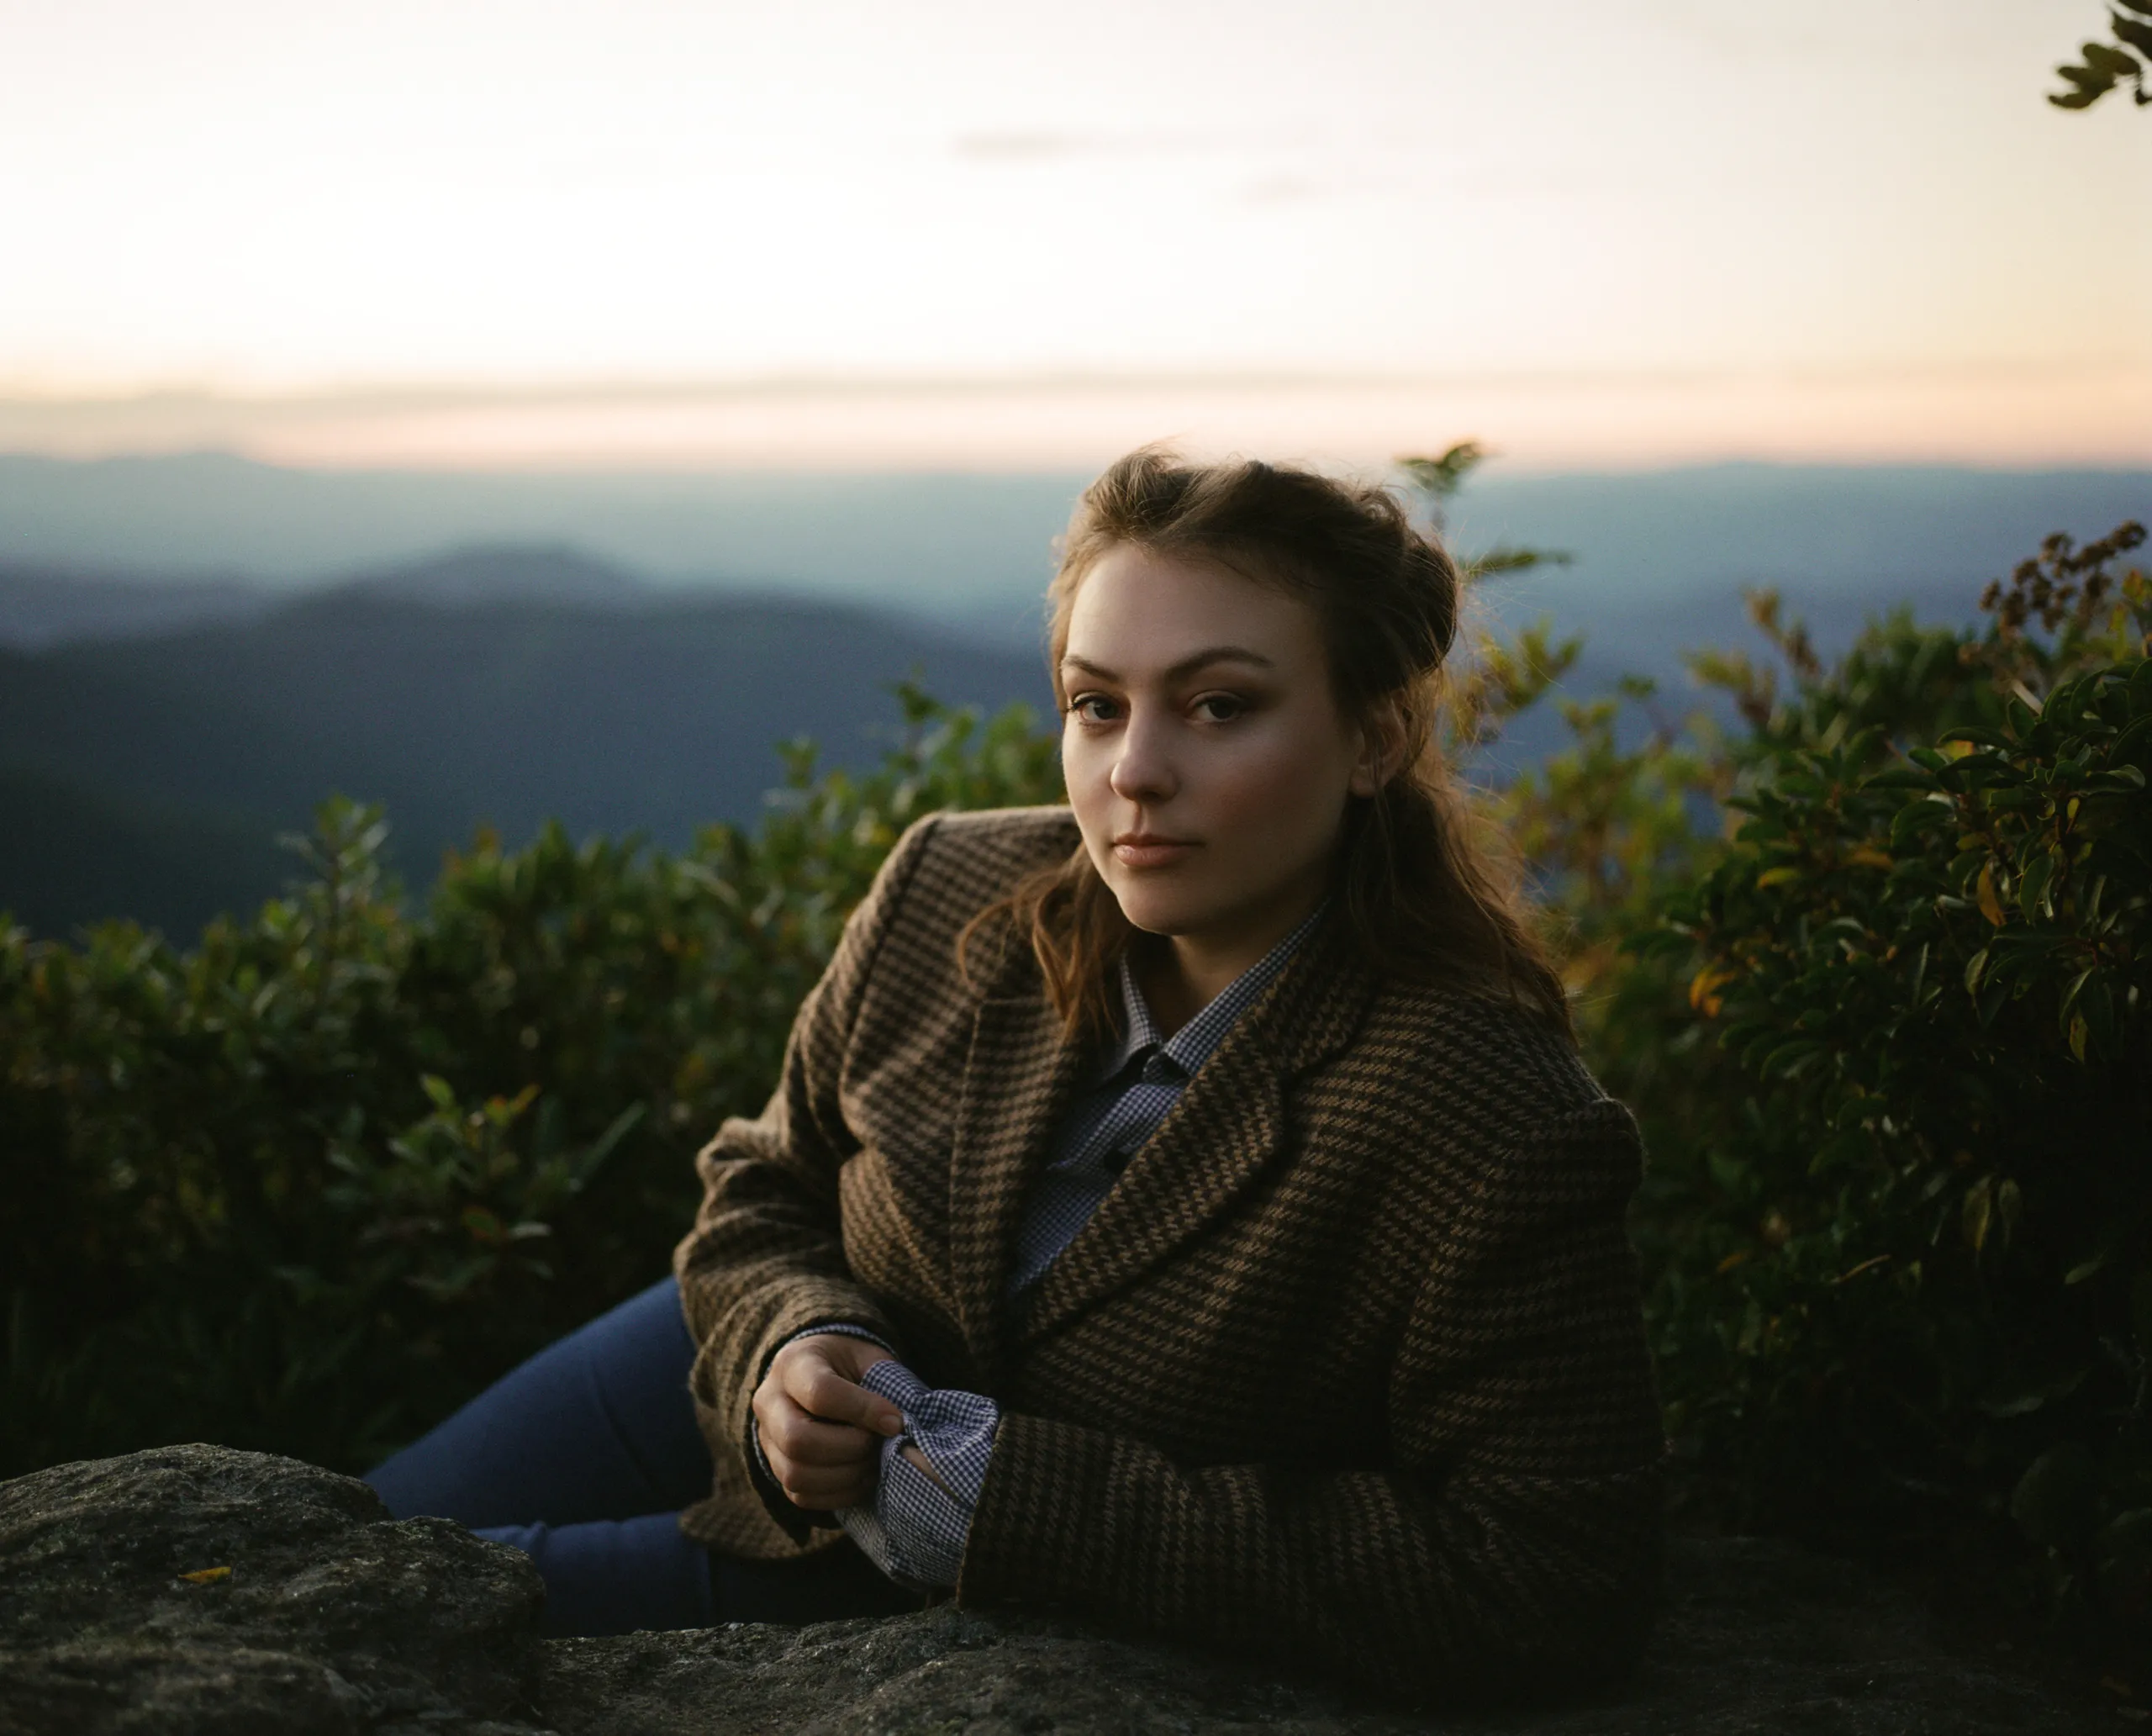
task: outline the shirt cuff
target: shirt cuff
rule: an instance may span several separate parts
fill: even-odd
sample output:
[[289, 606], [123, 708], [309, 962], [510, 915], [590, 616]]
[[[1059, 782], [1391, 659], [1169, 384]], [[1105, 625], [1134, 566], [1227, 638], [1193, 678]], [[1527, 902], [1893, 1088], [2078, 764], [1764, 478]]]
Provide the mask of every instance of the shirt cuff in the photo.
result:
[[[923, 1589], [953, 1587], [957, 1581], [973, 1509], [982, 1488], [1000, 1418], [998, 1406], [979, 1394], [929, 1388], [899, 1361], [892, 1360], [877, 1364], [862, 1376], [862, 1385], [897, 1404], [905, 1418], [905, 1433], [882, 1444], [879, 1479], [873, 1504], [840, 1510], [839, 1521], [864, 1553], [895, 1580]], [[917, 1448], [932, 1470], [931, 1476], [913, 1464], [904, 1450], [908, 1445]]]
[[829, 1322], [810, 1326], [789, 1334], [775, 1347], [770, 1359], [773, 1361], [776, 1352], [794, 1342], [807, 1337], [825, 1335], [849, 1336], [874, 1343], [889, 1353], [893, 1358], [899, 1353], [878, 1334], [868, 1329], [849, 1322]]

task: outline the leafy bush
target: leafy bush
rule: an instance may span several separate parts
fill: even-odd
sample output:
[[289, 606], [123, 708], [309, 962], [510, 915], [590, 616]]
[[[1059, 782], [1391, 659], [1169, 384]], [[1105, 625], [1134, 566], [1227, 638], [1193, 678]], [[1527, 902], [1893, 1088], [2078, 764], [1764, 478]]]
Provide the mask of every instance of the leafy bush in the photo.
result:
[[810, 748], [791, 749], [783, 800], [754, 835], [717, 826], [678, 857], [551, 830], [520, 852], [488, 839], [448, 864], [423, 912], [409, 913], [378, 866], [385, 826], [372, 811], [332, 802], [308, 847], [310, 878], [248, 922], [218, 921], [186, 955], [130, 924], [106, 925], [79, 948], [0, 934], [0, 1272], [5, 1272], [6, 1363], [0, 1375], [0, 1474], [171, 1439], [213, 1438], [358, 1469], [436, 1419], [509, 1364], [658, 1276], [694, 1205], [691, 1153], [725, 1115], [760, 1108], [795, 1007], [884, 853], [909, 821], [932, 809], [1050, 800], [1059, 787], [1052, 747], [1020, 707], [984, 726], [903, 689], [906, 737], [873, 776], [818, 775]]
[[1661, 1135], [1642, 1224], [1653, 1274], [1653, 1326], [1671, 1426], [1738, 1520], [1812, 1529], [1944, 1528], [2007, 1514], [2044, 1559], [2049, 1593], [2123, 1616], [2152, 1614], [2152, 1172], [2148, 905], [2152, 905], [2152, 669], [2144, 659], [2152, 599], [2142, 573], [2113, 582], [2106, 567], [2143, 536], [2132, 527], [2080, 551], [2060, 538], [1986, 599], [1994, 620], [1982, 638], [1876, 626], [1835, 671], [1809, 667], [1795, 701], [1757, 714], [1730, 803], [1746, 822], [1706, 873], [1660, 889], [1656, 927], [1632, 931], [1637, 982], [1687, 987], [1659, 1046], [1699, 1064], [1665, 1069], [1637, 1095]]

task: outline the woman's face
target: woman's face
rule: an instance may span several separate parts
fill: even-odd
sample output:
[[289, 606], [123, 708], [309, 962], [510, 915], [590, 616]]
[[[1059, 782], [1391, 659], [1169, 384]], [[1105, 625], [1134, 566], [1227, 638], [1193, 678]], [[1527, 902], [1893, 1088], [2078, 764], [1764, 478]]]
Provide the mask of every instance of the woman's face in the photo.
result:
[[1074, 594], [1059, 673], [1067, 698], [1063, 756], [1069, 799], [1090, 859], [1136, 927], [1250, 963], [1306, 914], [1321, 897], [1348, 795], [1376, 788], [1364, 733], [1342, 718], [1332, 694], [1320, 622], [1309, 604], [1213, 562], [1122, 544], [1091, 566]]

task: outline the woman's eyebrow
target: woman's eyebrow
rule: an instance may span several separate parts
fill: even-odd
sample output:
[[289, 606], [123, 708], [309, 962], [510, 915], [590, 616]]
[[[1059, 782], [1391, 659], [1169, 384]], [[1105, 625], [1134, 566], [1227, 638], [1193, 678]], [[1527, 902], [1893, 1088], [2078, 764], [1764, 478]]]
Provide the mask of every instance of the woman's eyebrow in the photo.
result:
[[[1222, 662], [1237, 662], [1263, 669], [1275, 669], [1274, 660], [1244, 646], [1225, 645], [1204, 648], [1177, 662], [1163, 673], [1168, 681], [1180, 680], [1212, 664]], [[1062, 657], [1063, 667], [1073, 668], [1104, 680], [1118, 680], [1118, 672], [1070, 652]]]

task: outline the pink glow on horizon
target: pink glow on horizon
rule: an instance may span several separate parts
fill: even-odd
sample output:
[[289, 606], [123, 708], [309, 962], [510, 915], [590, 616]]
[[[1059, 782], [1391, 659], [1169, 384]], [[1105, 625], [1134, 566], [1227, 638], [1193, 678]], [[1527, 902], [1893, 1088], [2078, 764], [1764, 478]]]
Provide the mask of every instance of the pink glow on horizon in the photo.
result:
[[2152, 367], [2102, 369], [1434, 380], [866, 382], [543, 391], [383, 393], [251, 398], [178, 395], [91, 401], [0, 398], [0, 448], [73, 457], [219, 448], [278, 465], [332, 469], [1021, 472], [1088, 468], [1145, 441], [1169, 440], [1197, 451], [1239, 451], [1352, 465], [1375, 463], [1469, 435], [1499, 450], [1511, 472], [1636, 468], [1734, 458], [1812, 462], [1952, 462], [2002, 467], [2152, 465]]

